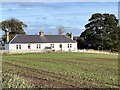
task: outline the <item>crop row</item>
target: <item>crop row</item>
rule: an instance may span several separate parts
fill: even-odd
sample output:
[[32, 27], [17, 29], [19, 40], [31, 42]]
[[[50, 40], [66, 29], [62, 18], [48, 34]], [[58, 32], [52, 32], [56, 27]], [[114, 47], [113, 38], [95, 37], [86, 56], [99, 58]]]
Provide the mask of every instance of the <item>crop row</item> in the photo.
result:
[[31, 88], [34, 86], [31, 84], [27, 81], [20, 77], [15, 74], [8, 71], [7, 68], [4, 68], [4, 69], [2, 73], [2, 88]]
[[[7, 55], [3, 56], [3, 68], [4, 66], [3, 71], [6, 70], [5, 68], [7, 68], [8, 71], [14, 75], [16, 75], [23, 78], [31, 83], [35, 85], [35, 87], [49, 87], [47, 88], [54, 87], [92, 87], [96, 88], [100, 87], [107, 88], [117, 88], [118, 86], [118, 68], [117, 64], [118, 64], [116, 57], [110, 56], [109, 57], [104, 55], [104, 57], [99, 55], [100, 56], [90, 56], [94, 54], [74, 54], [68, 53], [60, 54], [60, 55], [52, 53], [48, 54], [46, 53], [44, 54], [32, 54], [14, 55]], [[73, 56], [74, 57], [69, 57], [69, 56]]]

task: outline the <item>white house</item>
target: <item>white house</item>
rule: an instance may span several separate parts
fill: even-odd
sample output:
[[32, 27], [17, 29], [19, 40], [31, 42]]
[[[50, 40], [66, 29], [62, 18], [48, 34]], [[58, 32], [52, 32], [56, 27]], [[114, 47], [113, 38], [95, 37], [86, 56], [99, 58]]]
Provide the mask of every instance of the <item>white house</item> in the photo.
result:
[[64, 35], [44, 35], [44, 32], [40, 32], [39, 35], [29, 35], [19, 34], [14, 37], [11, 41], [6, 44], [5, 45], [5, 50], [12, 51], [26, 51], [24, 50], [30, 51], [35, 50], [33, 51], [37, 50], [35, 51], [40, 51], [48, 49], [56, 51], [77, 51], [77, 42], [68, 37]]

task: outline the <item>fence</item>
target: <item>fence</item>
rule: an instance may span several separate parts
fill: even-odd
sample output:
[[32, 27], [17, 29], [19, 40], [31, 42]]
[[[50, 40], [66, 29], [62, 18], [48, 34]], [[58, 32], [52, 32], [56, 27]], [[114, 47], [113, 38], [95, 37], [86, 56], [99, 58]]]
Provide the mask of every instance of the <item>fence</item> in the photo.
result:
[[118, 55], [118, 53], [116, 53], [108, 51], [99, 50], [87, 49], [81, 49], [83, 50], [78, 50], [78, 52], [85, 53], [90, 53], [103, 54], [107, 54]]
[[[0, 54], [3, 53], [8, 53], [12, 54], [21, 53], [41, 53], [48, 52], [52, 52], [52, 50], [48, 50], [44, 49], [45, 50], [0, 50]], [[73, 52], [86, 53], [90, 53], [103, 54], [107, 54], [118, 55], [118, 53], [115, 53], [107, 51], [103, 51], [90, 49], [82, 49], [84, 50], [70, 51]], [[55, 51], [58, 52], [66, 52], [64, 51]], [[69, 51], [68, 50], [68, 52], [69, 52]]]
[[19, 53], [17, 54], [22, 53], [38, 53], [49, 52], [51, 50], [0, 50], [0, 53], [5, 53], [16, 54]]

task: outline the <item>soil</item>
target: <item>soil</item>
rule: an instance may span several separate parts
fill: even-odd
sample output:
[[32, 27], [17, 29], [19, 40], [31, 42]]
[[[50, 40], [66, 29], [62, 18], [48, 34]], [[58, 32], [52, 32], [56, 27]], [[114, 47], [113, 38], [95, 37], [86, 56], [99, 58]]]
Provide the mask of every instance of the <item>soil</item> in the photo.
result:
[[[14, 63], [6, 62], [2, 62], [5, 64], [11, 67], [14, 67], [15, 68], [15, 72], [16, 74], [30, 82], [30, 83], [34, 85], [34, 87], [41, 88], [46, 88], [44, 87], [51, 88], [73, 88], [75, 87], [76, 89], [76, 86], [72, 84], [71, 85], [72, 81], [71, 79], [70, 81], [70, 77], [64, 76], [66, 75], [58, 74], [53, 72], [43, 71], [45, 70], [40, 70], [28, 67], [25, 67], [13, 64]], [[70, 83], [66, 83], [67, 82], [68, 82]], [[60, 80], [62, 81], [59, 81]]]

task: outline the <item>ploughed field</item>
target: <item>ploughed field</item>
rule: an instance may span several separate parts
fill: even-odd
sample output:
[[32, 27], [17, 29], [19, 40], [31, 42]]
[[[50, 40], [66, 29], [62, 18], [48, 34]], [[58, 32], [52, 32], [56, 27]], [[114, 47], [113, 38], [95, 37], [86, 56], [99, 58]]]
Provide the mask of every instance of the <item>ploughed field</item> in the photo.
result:
[[35, 54], [25, 54], [7, 55], [3, 55], [2, 60], [3, 81], [3, 87], [14, 87], [12, 88], [18, 87], [22, 88], [26, 87], [31, 88], [31, 87], [48, 88], [79, 88], [93, 88], [91, 87], [97, 88], [101, 88], [99, 87], [106, 88], [118, 88], [119, 85], [118, 80], [118, 56], [116, 55], [109, 55], [95, 54], [75, 53], [39, 53]]

